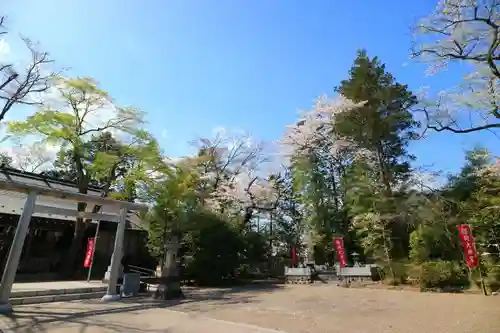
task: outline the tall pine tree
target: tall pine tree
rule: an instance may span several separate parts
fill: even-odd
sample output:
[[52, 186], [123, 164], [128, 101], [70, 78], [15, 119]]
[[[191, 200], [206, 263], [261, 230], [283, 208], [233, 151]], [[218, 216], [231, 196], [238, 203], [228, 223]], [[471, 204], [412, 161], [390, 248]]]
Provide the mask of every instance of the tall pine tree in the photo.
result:
[[339, 115], [337, 119], [336, 132], [355, 142], [361, 147], [369, 150], [374, 154], [380, 173], [380, 179], [386, 191], [386, 195], [391, 195], [392, 189], [395, 182], [403, 180], [408, 175], [409, 167], [409, 161], [413, 158], [406, 150], [409, 140], [416, 138], [415, 130], [419, 124], [413, 118], [410, 108], [418, 102], [416, 96], [409, 91], [407, 85], [398, 84], [392, 74], [386, 72], [385, 65], [380, 62], [377, 57], [369, 58], [366, 51], [358, 51], [358, 55], [349, 73], [349, 79], [343, 80], [337, 90], [341, 94], [355, 102], [367, 102], [364, 106]]
[[[335, 129], [338, 134], [355, 143], [360, 147], [371, 152], [371, 161], [357, 166], [363, 168], [369, 168], [368, 173], [373, 175], [366, 179], [372, 179], [373, 199], [368, 207], [356, 207], [354, 215], [362, 211], [370, 216], [377, 216], [377, 224], [382, 234], [380, 246], [381, 252], [385, 253], [390, 266], [393, 256], [402, 256], [406, 254], [408, 248], [407, 225], [395, 214], [398, 210], [394, 192], [398, 185], [409, 177], [410, 169], [410, 162], [413, 158], [407, 151], [407, 147], [410, 140], [416, 137], [415, 129], [420, 125], [413, 118], [410, 108], [417, 103], [417, 98], [405, 85], [398, 83], [392, 75], [386, 71], [385, 65], [380, 62], [377, 57], [370, 58], [365, 51], [359, 51], [352, 67], [349, 72], [349, 78], [342, 81], [336, 90], [347, 98], [357, 102], [365, 102], [364, 106], [337, 115]], [[360, 217], [360, 222], [367, 219]]]

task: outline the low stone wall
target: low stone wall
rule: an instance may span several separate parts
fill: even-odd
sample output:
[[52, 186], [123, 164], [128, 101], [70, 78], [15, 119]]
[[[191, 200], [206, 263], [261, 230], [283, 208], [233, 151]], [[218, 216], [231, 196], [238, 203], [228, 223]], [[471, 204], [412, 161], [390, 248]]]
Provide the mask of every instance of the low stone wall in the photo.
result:
[[312, 272], [310, 268], [309, 267], [301, 268], [295, 268], [285, 267], [285, 283], [292, 284], [309, 284], [313, 282], [312, 279]]

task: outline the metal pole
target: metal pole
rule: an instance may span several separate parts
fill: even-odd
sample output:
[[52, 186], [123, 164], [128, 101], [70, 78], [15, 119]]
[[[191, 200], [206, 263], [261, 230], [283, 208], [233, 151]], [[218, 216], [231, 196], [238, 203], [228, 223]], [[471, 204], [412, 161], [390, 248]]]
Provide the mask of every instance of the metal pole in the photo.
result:
[[117, 283], [120, 265], [122, 257], [122, 251], [123, 243], [125, 232], [127, 216], [127, 208], [121, 208], [120, 213], [120, 217], [117, 228], [115, 240], [114, 249], [112, 257], [111, 268], [108, 284], [107, 293], [102, 298], [103, 301], [110, 301], [119, 300], [120, 296], [117, 292]]
[[33, 192], [30, 192], [27, 197], [24, 206], [23, 211], [20, 217], [4, 270], [0, 286], [0, 313], [7, 313], [12, 311], [12, 307], [9, 301], [12, 288], [15, 278], [23, 248], [25, 239], [29, 226], [30, 222], [35, 206], [37, 194]]
[[87, 278], [87, 282], [89, 282], [91, 278], [91, 274], [93, 266], [94, 260], [94, 256], [97, 243], [98, 236], [100, 227], [100, 220], [97, 221], [96, 231], [94, 237], [94, 243], [91, 256], [91, 261], [89, 269]]

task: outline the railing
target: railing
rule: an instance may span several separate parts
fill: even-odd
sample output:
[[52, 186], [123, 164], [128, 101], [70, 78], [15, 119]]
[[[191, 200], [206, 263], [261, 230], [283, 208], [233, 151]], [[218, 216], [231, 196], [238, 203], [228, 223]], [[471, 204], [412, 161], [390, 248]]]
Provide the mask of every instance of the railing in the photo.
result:
[[150, 277], [155, 277], [155, 270], [141, 267], [132, 265], [128, 265], [128, 266], [131, 271], [135, 273], [139, 273], [141, 276]]
[[150, 281], [147, 281], [151, 278], [156, 278], [156, 271], [151, 269], [141, 267], [132, 265], [128, 265], [130, 271], [136, 273], [140, 274], [140, 277], [145, 277], [146, 286], [146, 290], [149, 291], [152, 286]]

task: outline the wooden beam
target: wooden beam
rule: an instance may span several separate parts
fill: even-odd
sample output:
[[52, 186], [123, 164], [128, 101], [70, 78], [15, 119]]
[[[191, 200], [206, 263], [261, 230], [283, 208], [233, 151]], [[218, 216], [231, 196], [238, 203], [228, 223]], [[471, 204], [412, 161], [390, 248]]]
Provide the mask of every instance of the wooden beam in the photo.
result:
[[79, 212], [75, 209], [71, 209], [59, 208], [49, 206], [39, 205], [35, 205], [35, 213], [40, 213], [56, 215], [69, 216], [101, 221], [118, 222], [119, 218], [118, 215], [98, 213], [86, 212]]
[[141, 211], [149, 209], [147, 205], [116, 200], [93, 195], [89, 195], [63, 190], [52, 188], [48, 188], [37, 185], [24, 183], [6, 179], [0, 179], [0, 189], [17, 192], [26, 193], [35, 193], [40, 196], [44, 196], [77, 202], [82, 202], [91, 203], [103, 206], [105, 205], [109, 205], [130, 210]]

